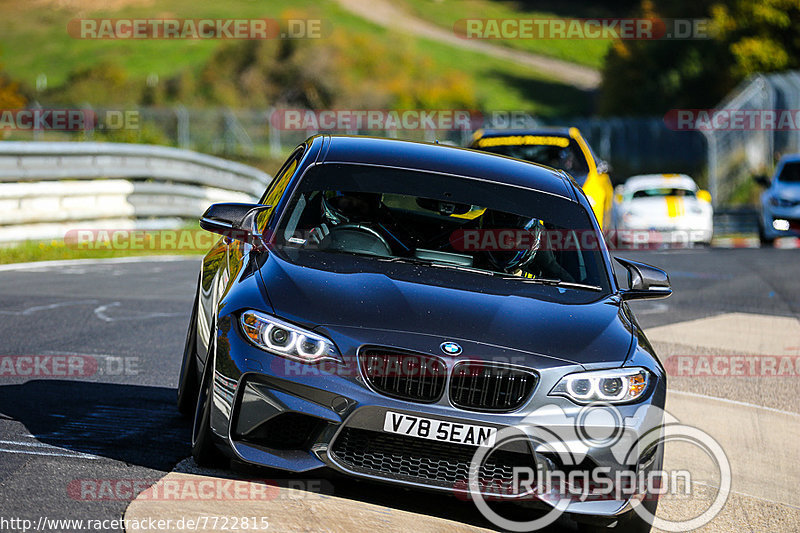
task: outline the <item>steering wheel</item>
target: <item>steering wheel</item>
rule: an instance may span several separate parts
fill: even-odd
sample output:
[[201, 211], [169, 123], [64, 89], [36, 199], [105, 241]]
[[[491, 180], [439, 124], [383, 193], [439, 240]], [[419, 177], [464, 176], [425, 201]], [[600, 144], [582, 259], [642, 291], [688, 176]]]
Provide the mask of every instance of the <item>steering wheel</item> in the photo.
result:
[[392, 254], [390, 246], [384, 237], [374, 229], [364, 224], [341, 224], [331, 228], [329, 233], [319, 242], [319, 250], [334, 250], [386, 257], [390, 257]]

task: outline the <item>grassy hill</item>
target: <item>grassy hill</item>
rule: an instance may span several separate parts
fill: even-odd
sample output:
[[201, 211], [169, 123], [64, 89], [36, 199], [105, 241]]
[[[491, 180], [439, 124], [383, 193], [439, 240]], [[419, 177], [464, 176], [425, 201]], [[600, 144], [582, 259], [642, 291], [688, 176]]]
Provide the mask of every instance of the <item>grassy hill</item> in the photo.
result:
[[[67, 24], [74, 18], [254, 18], [310, 17], [323, 19], [343, 39], [359, 39], [372, 45], [378, 53], [390, 51], [403, 61], [391, 75], [391, 84], [402, 86], [402, 76], [411, 77], [406, 83], [431, 84], [430, 92], [424, 95], [425, 106], [436, 107], [441, 78], [446, 78], [465, 103], [484, 109], [525, 109], [545, 115], [565, 115], [588, 112], [591, 105], [589, 94], [554, 80], [545, 73], [535, 72], [473, 52], [426, 40], [402, 36], [374, 25], [347, 13], [332, 0], [234, 0], [227, 2], [188, 0], [108, 0], [33, 0], [16, 2], [0, 1], [0, 59], [8, 75], [25, 84], [32, 99], [57, 94], [62, 88], [72, 101], [84, 97], [93, 105], [112, 104], [140, 104], [141, 90], [148, 76], [163, 80], [182, 72], [198, 74], [222, 47], [234, 45], [230, 40], [80, 40], [67, 34]], [[83, 94], [67, 86], [75, 75], [99, 64], [114, 65], [114, 74], [128, 90], [102, 90]], [[602, 54], [600, 42], [583, 41], [573, 50], [563, 42], [544, 47], [551, 55], [594, 65]], [[382, 60], [379, 55], [354, 65], [345, 62], [338, 73], [344, 80], [332, 79], [333, 91], [337, 90], [337, 83], [355, 85], [372, 81], [376, 76], [375, 64]], [[438, 4], [417, 0], [407, 0], [412, 9], [444, 24], [450, 0]], [[48, 95], [38, 94], [32, 89], [41, 73], [47, 76]], [[484, 0], [471, 0], [469, 10], [480, 10], [484, 4], [495, 4]], [[451, 105], [452, 97], [445, 95], [438, 105]], [[500, 3], [498, 13], [508, 13], [510, 8]], [[531, 48], [531, 43], [511, 44]], [[315, 46], [327, 46], [323, 38]], [[459, 16], [469, 16], [459, 7]], [[382, 65], [383, 72], [392, 65]]]
[[[510, 1], [475, 0], [397, 0], [397, 5], [402, 6], [411, 14], [445, 28], [452, 30], [456, 22], [461, 19], [559, 19], [564, 17], [545, 10], [532, 10], [516, 2]], [[493, 39], [489, 42], [524, 51], [543, 55], [595, 68], [601, 68], [605, 54], [613, 42], [608, 39], [563, 40], [556, 39]], [[579, 6], [574, 10], [579, 13], [575, 17], [594, 17], [611, 15], [585, 6]]]

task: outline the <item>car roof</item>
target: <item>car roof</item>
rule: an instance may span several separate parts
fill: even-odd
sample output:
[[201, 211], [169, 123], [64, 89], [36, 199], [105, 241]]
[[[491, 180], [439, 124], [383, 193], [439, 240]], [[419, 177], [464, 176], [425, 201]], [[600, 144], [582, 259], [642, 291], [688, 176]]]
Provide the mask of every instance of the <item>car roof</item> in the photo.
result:
[[567, 127], [554, 127], [523, 128], [519, 129], [485, 129], [475, 132], [480, 134], [478, 138], [502, 136], [523, 135], [552, 135], [569, 137], [571, 128]]
[[624, 189], [630, 191], [654, 187], [675, 187], [696, 190], [698, 187], [694, 180], [686, 174], [670, 174], [654, 174], [638, 175], [630, 177], [624, 184]]
[[324, 135], [318, 137], [329, 140], [322, 150], [321, 163], [338, 163], [365, 164], [471, 177], [503, 184], [528, 188], [555, 195], [574, 201], [575, 197], [568, 183], [568, 177], [563, 172], [544, 166], [486, 152], [447, 145], [362, 136]]

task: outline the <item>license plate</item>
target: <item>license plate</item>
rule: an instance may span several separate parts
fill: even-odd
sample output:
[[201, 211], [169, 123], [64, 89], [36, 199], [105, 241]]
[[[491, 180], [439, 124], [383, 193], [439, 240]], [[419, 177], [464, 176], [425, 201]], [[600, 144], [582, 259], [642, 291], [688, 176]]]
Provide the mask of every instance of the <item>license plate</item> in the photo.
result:
[[445, 442], [490, 447], [494, 445], [496, 437], [497, 429], [493, 427], [465, 424], [433, 419], [387, 411], [384, 422], [384, 431], [392, 433]]

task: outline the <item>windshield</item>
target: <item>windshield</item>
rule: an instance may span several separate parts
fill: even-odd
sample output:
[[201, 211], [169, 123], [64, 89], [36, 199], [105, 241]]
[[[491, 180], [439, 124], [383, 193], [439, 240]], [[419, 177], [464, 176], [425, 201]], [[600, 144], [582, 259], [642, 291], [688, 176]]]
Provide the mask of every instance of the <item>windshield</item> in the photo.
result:
[[800, 182], [800, 162], [788, 162], [784, 164], [784, 165], [779, 176], [778, 180], [782, 182], [791, 182], [795, 183]]
[[632, 195], [633, 198], [670, 197], [679, 196], [680, 197], [695, 197], [695, 192], [689, 189], [669, 187], [658, 187], [654, 188], [648, 188], [635, 191]]
[[553, 140], [549, 142], [540, 144], [521, 144], [517, 145], [509, 144], [504, 144], [481, 146], [480, 149], [490, 152], [540, 164], [567, 171], [582, 185], [589, 171], [588, 164], [576, 141], [567, 137], [547, 136], [542, 138]]
[[346, 164], [327, 164], [314, 167], [305, 175], [284, 213], [273, 242], [277, 247], [350, 254], [394, 262], [406, 262], [504, 278], [519, 283], [544, 284], [585, 290], [606, 291], [609, 284], [600, 248], [601, 236], [593, 229], [587, 211], [578, 204], [564, 198], [531, 190], [465, 178], [429, 174], [421, 172]]

